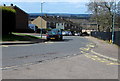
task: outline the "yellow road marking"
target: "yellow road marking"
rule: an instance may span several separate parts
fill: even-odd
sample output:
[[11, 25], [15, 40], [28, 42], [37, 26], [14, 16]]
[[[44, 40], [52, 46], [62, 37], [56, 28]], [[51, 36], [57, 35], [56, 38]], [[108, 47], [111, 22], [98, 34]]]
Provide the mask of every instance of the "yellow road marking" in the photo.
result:
[[92, 50], [91, 51], [91, 52], [98, 56], [103, 57], [107, 59], [109, 59], [114, 61], [118, 61], [118, 59], [112, 58], [101, 54], [97, 53]]
[[81, 53], [86, 53], [83, 51], [81, 51]]
[[89, 48], [78, 48], [84, 51], [89, 51], [91, 49]]
[[12, 47], [13, 46], [31, 46], [29, 45], [8, 45]]
[[53, 42], [44, 42], [47, 43], [55, 43]]
[[92, 56], [93, 57], [97, 58], [99, 56], [94, 56], [96, 55]]
[[91, 58], [87, 55], [84, 55], [89, 58]]
[[87, 47], [96, 47], [93, 45], [87, 45]]
[[106, 62], [104, 61], [100, 60], [102, 61], [99, 62]]
[[113, 63], [108, 63], [111, 64], [115, 64]]
[[97, 59], [91, 58], [92, 60], [96, 60]]
[[106, 63], [106, 65], [120, 65], [120, 64], [115, 62], [116, 63], [112, 63], [106, 59], [102, 59], [97, 56], [88, 54], [88, 53], [83, 54], [88, 58], [93, 59], [91, 60], [95, 60], [99, 62]]
[[120, 63], [109, 63], [106, 65], [120, 65]]
[[31, 46], [29, 45], [1, 45], [0, 47], [9, 47], [20, 46]]
[[[85, 46], [88, 48], [78, 48], [82, 50], [81, 53], [83, 53], [86, 57], [91, 59], [94, 60], [98, 61], [99, 62], [106, 63], [106, 65], [120, 65], [120, 63], [115, 63], [118, 62], [118, 59], [113, 58], [105, 56], [95, 52], [92, 50], [91, 51], [91, 47], [96, 47], [92, 44], [94, 43], [91, 43]], [[94, 54], [90, 54], [86, 52], [89, 51], [89, 49], [91, 53], [92, 53]], [[100, 58], [100, 57], [104, 57], [105, 58]], [[109, 59], [111, 60], [110, 62]], [[116, 62], [111, 62], [114, 61]]]
[[9, 47], [6, 45], [1, 45], [0, 47]]

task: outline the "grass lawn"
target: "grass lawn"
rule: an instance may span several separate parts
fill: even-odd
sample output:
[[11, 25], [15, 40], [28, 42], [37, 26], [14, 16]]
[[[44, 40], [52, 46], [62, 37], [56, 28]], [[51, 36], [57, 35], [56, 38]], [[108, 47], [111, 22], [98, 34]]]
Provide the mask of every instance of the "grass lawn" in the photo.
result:
[[29, 35], [18, 33], [14, 33], [7, 35], [3, 35], [1, 40], [0, 38], [0, 41], [30, 41], [32, 39], [41, 39], [41, 38]]

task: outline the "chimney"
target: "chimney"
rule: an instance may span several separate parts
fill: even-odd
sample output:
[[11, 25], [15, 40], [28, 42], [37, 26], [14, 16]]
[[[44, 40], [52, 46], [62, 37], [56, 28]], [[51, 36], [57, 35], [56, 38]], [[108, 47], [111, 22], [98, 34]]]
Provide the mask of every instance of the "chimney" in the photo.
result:
[[47, 14], [44, 14], [45, 17], [47, 17]]
[[13, 6], [13, 4], [10, 5]]
[[6, 4], [2, 4], [5, 6], [6, 6]]
[[61, 19], [63, 19], [62, 16]]
[[55, 18], [55, 16], [52, 17]]

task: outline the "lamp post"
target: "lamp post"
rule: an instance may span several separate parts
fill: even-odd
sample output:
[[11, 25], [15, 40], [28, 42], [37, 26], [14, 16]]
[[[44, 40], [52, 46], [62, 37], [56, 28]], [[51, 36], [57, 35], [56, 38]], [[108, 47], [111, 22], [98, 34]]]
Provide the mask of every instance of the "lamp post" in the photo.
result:
[[116, 8], [116, 0], [115, 1], [115, 9], [113, 11], [113, 17], [112, 21], [113, 19], [112, 23], [113, 21], [112, 26], [112, 45], [114, 42], [114, 36], [115, 24], [115, 20]]
[[41, 26], [41, 30], [40, 35], [41, 33], [41, 39], [42, 37], [42, 16], [43, 8], [43, 4], [46, 2], [41, 2], [41, 21], [40, 19]]

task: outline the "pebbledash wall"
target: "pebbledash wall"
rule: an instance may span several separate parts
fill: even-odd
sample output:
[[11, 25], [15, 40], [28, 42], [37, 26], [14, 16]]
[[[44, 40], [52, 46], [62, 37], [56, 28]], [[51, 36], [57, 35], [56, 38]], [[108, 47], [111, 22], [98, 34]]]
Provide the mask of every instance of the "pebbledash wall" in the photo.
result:
[[[104, 40], [110, 40], [108, 41], [112, 40], [112, 32], [91, 32], [91, 36]], [[114, 44], [116, 44], [120, 46], [120, 31], [115, 31], [114, 34]]]

